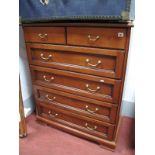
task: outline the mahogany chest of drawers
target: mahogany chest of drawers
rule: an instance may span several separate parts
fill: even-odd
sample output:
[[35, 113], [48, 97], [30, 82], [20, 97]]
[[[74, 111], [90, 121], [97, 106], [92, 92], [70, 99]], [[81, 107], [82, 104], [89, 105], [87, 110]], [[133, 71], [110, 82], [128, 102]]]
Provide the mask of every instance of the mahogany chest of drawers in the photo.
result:
[[123, 87], [125, 76], [130, 34], [132, 23], [95, 23], [54, 23], [56, 24], [48, 23], [36, 24], [23, 24], [23, 28], [31, 73], [36, 107], [36, 119], [73, 134], [96, 142], [108, 148], [113, 149], [116, 147], [117, 134], [119, 129], [120, 115]]

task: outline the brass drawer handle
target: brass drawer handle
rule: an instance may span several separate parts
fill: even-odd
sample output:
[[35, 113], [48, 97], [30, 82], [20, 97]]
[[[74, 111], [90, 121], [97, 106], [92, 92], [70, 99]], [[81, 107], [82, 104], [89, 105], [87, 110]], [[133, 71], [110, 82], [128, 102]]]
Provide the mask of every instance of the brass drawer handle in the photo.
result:
[[48, 35], [47, 34], [43, 34], [39, 33], [38, 36], [39, 37], [41, 38], [39, 39], [43, 39], [47, 38]]
[[49, 101], [53, 101], [57, 98], [56, 97], [50, 98], [48, 94], [45, 96]]
[[51, 114], [51, 110], [49, 110], [48, 113], [51, 118], [55, 118], [55, 117], [59, 115], [57, 113], [53, 114]]
[[100, 37], [101, 36], [92, 37], [94, 36], [88, 35], [88, 37], [89, 41], [93, 41], [93, 42], [97, 41]]
[[96, 107], [94, 111], [89, 109], [89, 106], [87, 105], [85, 106], [86, 110], [87, 111], [93, 114], [95, 114], [95, 112], [96, 112], [100, 109], [97, 108]]
[[43, 78], [46, 82], [50, 82], [55, 79], [53, 78], [55, 77], [52, 77], [49, 79], [48, 80], [45, 74], [43, 77]]
[[87, 59], [85, 60], [88, 65], [89, 66], [93, 67], [97, 67], [98, 65], [102, 63], [102, 61], [101, 60], [97, 60], [99, 61], [95, 64], [92, 64], [90, 63], [90, 59]]
[[92, 90], [94, 89], [89, 88], [89, 84], [86, 84], [86, 89], [90, 92], [94, 93], [98, 91], [100, 88], [101, 87], [97, 86], [96, 90]]
[[44, 54], [42, 52], [40, 55], [41, 59], [46, 60], [46, 61], [50, 59], [52, 57], [51, 53], [50, 55], [47, 56], [49, 57], [44, 57]]
[[89, 127], [87, 122], [86, 124], [85, 122], [85, 126], [88, 130], [93, 131], [95, 131], [97, 128], [97, 126], [94, 126], [94, 128]]

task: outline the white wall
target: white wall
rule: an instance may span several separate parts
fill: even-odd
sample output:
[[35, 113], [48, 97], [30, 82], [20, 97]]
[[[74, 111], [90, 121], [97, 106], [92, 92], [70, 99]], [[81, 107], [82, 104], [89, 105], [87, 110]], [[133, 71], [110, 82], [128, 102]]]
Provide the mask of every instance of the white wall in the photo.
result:
[[127, 65], [126, 75], [124, 87], [123, 100], [130, 102], [135, 102], [135, 84], [134, 86], [135, 79], [134, 74], [135, 76], [135, 59], [134, 61], [135, 55], [135, 51], [136, 53], [135, 48], [136, 50], [134, 39], [134, 28], [132, 28], [131, 35], [131, 37], [129, 51]]
[[28, 62], [27, 55], [26, 53], [24, 40], [22, 28], [20, 26], [19, 31], [19, 64], [20, 78], [21, 82], [22, 96], [24, 104], [25, 110], [24, 108], [25, 112], [25, 115], [28, 116], [34, 109], [34, 105], [32, 95], [32, 85], [30, 76], [30, 72]]

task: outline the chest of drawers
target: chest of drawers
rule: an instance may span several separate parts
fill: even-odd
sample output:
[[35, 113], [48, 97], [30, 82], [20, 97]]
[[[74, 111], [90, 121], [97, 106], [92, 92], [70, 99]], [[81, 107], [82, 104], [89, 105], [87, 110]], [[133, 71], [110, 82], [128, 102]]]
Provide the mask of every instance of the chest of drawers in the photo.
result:
[[124, 83], [127, 59], [130, 35], [132, 24], [130, 23], [95, 23], [48, 23], [40, 23], [36, 24], [23, 24], [24, 34], [32, 80], [36, 107], [36, 115], [37, 119], [59, 129], [63, 130], [70, 133], [90, 140], [98, 143], [105, 147], [112, 149], [116, 148], [116, 143], [120, 121], [120, 113], [123, 88]]

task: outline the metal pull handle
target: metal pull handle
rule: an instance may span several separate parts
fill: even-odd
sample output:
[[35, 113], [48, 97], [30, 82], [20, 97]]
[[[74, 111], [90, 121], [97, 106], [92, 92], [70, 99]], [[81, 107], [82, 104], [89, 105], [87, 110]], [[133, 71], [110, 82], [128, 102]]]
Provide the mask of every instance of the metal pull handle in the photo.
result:
[[40, 3], [43, 5], [48, 5], [49, 1], [50, 0], [40, 0]]
[[50, 82], [55, 79], [53, 78], [55, 77], [52, 77], [49, 79], [48, 80], [45, 74], [43, 77], [43, 78], [46, 82]]
[[86, 110], [87, 111], [93, 114], [95, 114], [95, 112], [96, 112], [100, 109], [97, 108], [96, 107], [94, 111], [89, 109], [89, 106], [87, 105], [85, 106]]
[[59, 115], [57, 113], [53, 114], [51, 114], [51, 110], [49, 110], [48, 113], [51, 118], [55, 118], [55, 117]]
[[50, 55], [47, 56], [49, 57], [44, 57], [44, 54], [42, 52], [40, 55], [41, 59], [46, 60], [46, 61], [50, 59], [52, 57], [51, 53]]
[[86, 89], [90, 92], [94, 93], [98, 91], [100, 88], [101, 87], [97, 86], [96, 90], [92, 90], [94, 89], [89, 88], [89, 84], [86, 84]]
[[86, 63], [89, 65], [87, 66], [96, 67], [100, 64], [103, 62], [101, 60], [97, 60], [99, 61], [95, 64], [91, 64], [90, 61], [90, 59], [86, 59]]
[[88, 35], [88, 40], [91, 41], [95, 42], [96, 41], [100, 38], [100, 36], [92, 37], [94, 36]]
[[38, 35], [40, 38], [41, 39], [47, 38], [48, 35], [47, 34], [43, 34], [39, 33]]
[[93, 131], [95, 131], [97, 128], [97, 126], [94, 126], [94, 128], [89, 127], [87, 122], [86, 124], [85, 122], [85, 126], [88, 130]]
[[50, 98], [48, 94], [45, 96], [49, 101], [53, 101], [57, 98], [56, 97]]

